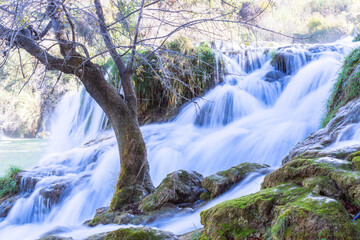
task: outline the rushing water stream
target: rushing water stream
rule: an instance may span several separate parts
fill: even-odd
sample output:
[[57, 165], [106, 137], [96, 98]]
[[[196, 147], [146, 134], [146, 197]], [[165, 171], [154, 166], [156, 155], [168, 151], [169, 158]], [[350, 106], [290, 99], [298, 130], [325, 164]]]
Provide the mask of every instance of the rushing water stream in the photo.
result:
[[[276, 71], [270, 63], [270, 55], [257, 50], [244, 53], [230, 53], [223, 55], [227, 71], [223, 82], [211, 90], [195, 104], [187, 104], [175, 119], [167, 123], [143, 126], [142, 130], [147, 146], [151, 176], [156, 187], [169, 172], [180, 169], [197, 171], [205, 176], [231, 167], [244, 162], [266, 163], [274, 168], [280, 166], [281, 161], [293, 146], [318, 128], [325, 104], [344, 55], [354, 47], [349, 44], [335, 44], [319, 46], [294, 46], [282, 48], [276, 51], [283, 53], [285, 57], [282, 65], [278, 67], [282, 72]], [[18, 200], [6, 218], [0, 222], [0, 239], [34, 239], [53, 233], [63, 236], [71, 236], [75, 239], [83, 239], [97, 232], [106, 232], [120, 227], [113, 225], [91, 228], [80, 226], [84, 221], [93, 217], [97, 208], [109, 205], [113, 193], [119, 170], [119, 158], [115, 139], [111, 131], [102, 130], [106, 124], [103, 113], [84, 92], [68, 94], [57, 108], [52, 127], [54, 139], [51, 149], [52, 153], [43, 158], [39, 167], [23, 174], [21, 187], [24, 197]], [[201, 227], [199, 212], [227, 199], [235, 198], [259, 190], [264, 174], [254, 173], [223, 195], [191, 214], [154, 222], [152, 226], [172, 231], [177, 234], [185, 233]], [[55, 188], [61, 195], [53, 194]], [[87, 143], [94, 138], [102, 139]]]

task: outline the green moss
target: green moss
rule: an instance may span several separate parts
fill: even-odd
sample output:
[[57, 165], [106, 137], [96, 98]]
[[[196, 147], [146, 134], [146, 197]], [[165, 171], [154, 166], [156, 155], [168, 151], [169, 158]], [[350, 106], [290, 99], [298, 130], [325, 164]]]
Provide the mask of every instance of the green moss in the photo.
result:
[[221, 171], [204, 178], [202, 182], [202, 186], [211, 194], [210, 197], [211, 198], [218, 196], [230, 188], [234, 184], [240, 181], [245, 178], [248, 173], [252, 172], [269, 167], [268, 165], [263, 165], [255, 163], [243, 163], [224, 171]]
[[208, 210], [201, 212], [201, 221], [204, 226], [204, 234], [211, 239], [245, 239], [262, 236], [266, 239], [315, 239], [319, 236], [331, 239], [349, 239], [349, 236], [359, 236], [358, 228], [353, 223], [349, 215], [340, 202], [333, 199], [324, 197], [317, 195], [306, 189], [293, 184], [282, 184], [275, 187], [261, 190], [257, 193], [224, 202]]
[[[215, 81], [216, 61], [215, 54], [208, 42], [204, 42], [199, 45], [192, 44], [188, 38], [177, 38], [165, 44], [163, 48], [155, 53], [151, 50], [139, 50], [134, 67], [136, 70], [133, 76], [133, 82], [138, 101], [138, 111], [140, 123], [151, 122], [157, 119], [153, 118], [162, 118], [161, 120], [169, 119], [176, 114], [179, 107], [188, 100], [200, 96], [207, 90], [215, 85]], [[105, 64], [110, 76], [110, 81], [114, 86], [119, 86], [119, 78], [117, 70], [112, 59]]]
[[354, 157], [352, 161], [357, 171], [360, 171], [360, 156], [356, 156], [358, 157]]
[[354, 159], [352, 158], [359, 157], [360, 155], [360, 151], [356, 152], [353, 153], [346, 157], [348, 158], [345, 158], [349, 161], [352, 161]]
[[257, 236], [266, 232], [271, 221], [268, 219], [271, 214], [272, 210], [275, 205], [283, 205], [294, 201], [301, 196], [305, 196], [309, 193], [306, 189], [300, 188], [293, 184], [284, 184], [276, 187], [266, 189], [254, 194], [249, 195], [236, 199], [223, 202], [208, 210], [201, 212], [201, 221], [205, 228], [205, 234], [212, 239], [224, 238], [245, 239], [251, 237]]
[[206, 191], [207, 192], [203, 192], [200, 196], [200, 199], [204, 201], [207, 201], [211, 199], [211, 194], [210, 193]]
[[149, 228], [122, 228], [124, 229], [119, 229], [115, 231], [111, 232], [107, 235], [106, 234], [105, 240], [162, 240], [173, 239], [173, 234], [166, 232]]
[[15, 166], [11, 166], [6, 173], [5, 176], [0, 178], [0, 197], [12, 195], [18, 192], [19, 190], [19, 183], [16, 178], [17, 174], [22, 171], [19, 167]]
[[120, 215], [120, 212], [114, 212], [106, 211], [104, 212], [99, 214], [94, 217], [91, 221], [87, 223], [87, 225], [93, 227], [93, 226], [97, 226], [99, 224], [109, 224], [114, 222], [114, 218], [119, 215]]
[[321, 126], [324, 128], [333, 117], [338, 112], [339, 108], [343, 106], [350, 101], [359, 97], [360, 89], [360, 48], [357, 48], [350, 53], [345, 59], [342, 69], [339, 75], [336, 83], [334, 87], [330, 98], [328, 101], [327, 106], [326, 113], [323, 118]]
[[166, 177], [157, 188], [154, 193], [147, 196], [142, 200], [139, 206], [140, 209], [145, 212], [149, 212], [154, 211], [161, 208], [166, 204], [171, 204], [190, 203], [199, 200], [201, 193], [205, 190], [201, 188], [201, 183], [202, 177], [199, 173], [193, 172], [189, 173], [183, 170], [179, 170], [174, 172], [167, 175]]

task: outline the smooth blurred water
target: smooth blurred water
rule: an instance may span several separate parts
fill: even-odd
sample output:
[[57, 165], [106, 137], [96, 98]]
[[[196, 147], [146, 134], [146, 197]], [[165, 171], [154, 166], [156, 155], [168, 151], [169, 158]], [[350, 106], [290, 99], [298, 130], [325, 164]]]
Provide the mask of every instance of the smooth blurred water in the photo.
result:
[[[186, 104], [177, 117], [168, 123], [146, 125], [141, 128], [147, 147], [151, 178], [156, 186], [168, 173], [180, 169], [197, 171], [205, 176], [231, 167], [244, 162], [265, 163], [275, 168], [280, 166], [282, 159], [296, 143], [302, 140], [318, 128], [325, 104], [343, 58], [354, 46], [349, 43], [323, 46], [292, 46], [277, 50], [287, 54], [285, 72], [280, 79], [269, 79], [269, 74], [276, 70], [270, 63], [270, 56], [260, 51], [248, 52], [244, 61], [243, 55], [229, 54], [223, 56], [227, 71], [223, 83], [216, 86], [194, 104]], [[82, 232], [77, 239], [82, 239], [89, 235], [81, 224], [93, 216], [97, 208], [109, 205], [120, 168], [119, 156], [115, 139], [111, 131], [104, 131], [105, 121], [104, 115], [92, 99], [83, 92], [67, 95], [58, 107], [52, 125], [54, 141], [51, 148], [53, 152], [42, 159], [40, 166], [24, 174], [21, 189], [29, 195], [17, 201], [7, 217], [0, 224], [0, 239], [33, 239], [51, 232], [70, 237], [72, 231]], [[244, 195], [259, 190], [264, 174], [255, 173], [250, 175], [231, 191], [203, 207], [202, 210], [224, 200]], [[176, 216], [171, 220], [157, 221], [154, 225], [180, 234], [199, 226], [199, 210], [188, 216]], [[64, 192], [56, 201], [48, 196], [54, 193], [54, 188]], [[13, 238], [10, 231], [25, 232]], [[33, 228], [32, 235], [28, 233]]]

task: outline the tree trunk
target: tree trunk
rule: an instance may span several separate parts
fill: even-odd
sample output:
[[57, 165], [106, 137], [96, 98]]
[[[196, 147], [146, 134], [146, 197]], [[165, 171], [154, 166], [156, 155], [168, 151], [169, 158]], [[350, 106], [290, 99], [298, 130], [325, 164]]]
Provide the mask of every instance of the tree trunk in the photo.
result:
[[[82, 81], [87, 91], [101, 107], [108, 117], [114, 130], [118, 145], [120, 156], [121, 168], [115, 192], [110, 207], [111, 210], [117, 210], [122, 208], [129, 204], [138, 204], [144, 197], [152, 192], [154, 188], [149, 173], [149, 165], [147, 159], [147, 154], [145, 144], [138, 122], [137, 115], [117, 91], [106, 82], [101, 71], [91, 62], [86, 62], [84, 69], [76, 74]], [[130, 73], [125, 76], [131, 78]]]

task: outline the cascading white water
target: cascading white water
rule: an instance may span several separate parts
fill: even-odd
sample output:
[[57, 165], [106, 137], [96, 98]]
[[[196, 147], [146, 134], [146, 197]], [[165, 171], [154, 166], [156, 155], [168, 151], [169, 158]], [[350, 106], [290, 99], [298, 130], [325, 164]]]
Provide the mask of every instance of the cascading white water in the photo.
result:
[[[175, 119], [167, 123], [143, 126], [142, 130], [147, 146], [151, 175], [154, 185], [158, 185], [167, 174], [178, 169], [195, 170], [206, 176], [244, 162], [265, 163], [275, 167], [280, 165], [282, 159], [293, 146], [318, 128], [323, 108], [342, 58], [352, 47], [339, 44], [320, 47], [291, 47], [283, 48], [278, 51], [286, 53], [284, 64], [279, 71], [270, 64], [270, 56], [260, 53], [259, 58], [247, 55], [248, 63], [244, 64], [241, 58], [231, 54], [224, 57], [224, 62], [228, 62], [226, 75], [222, 84], [218, 85], [195, 103], [186, 105]], [[92, 229], [82, 226], [83, 222], [93, 216], [97, 208], [108, 205], [112, 195], [119, 170], [119, 158], [115, 139], [111, 131], [104, 132], [104, 116], [97, 105], [84, 92], [67, 95], [58, 108], [53, 125], [54, 153], [43, 159], [40, 166], [23, 174], [21, 190], [26, 194], [16, 202], [6, 218], [0, 224], [0, 239], [34, 239], [50, 233], [56, 233], [63, 236], [70, 236], [73, 231], [82, 232], [74, 239], [82, 239], [94, 233], [119, 228], [114, 225]], [[155, 226], [181, 233], [193, 230], [194, 226], [199, 226], [199, 212], [197, 211], [190, 216], [167, 220], [166, 224], [161, 221], [154, 223]], [[202, 208], [202, 210], [220, 201], [250, 193], [259, 189], [263, 175], [255, 174], [250, 176], [230, 192]], [[101, 139], [84, 144], [101, 135]]]
[[50, 127], [50, 131], [53, 137], [53, 140], [50, 149], [51, 152], [59, 152], [71, 149], [75, 147], [81, 146], [99, 136], [107, 123], [106, 117], [103, 111], [96, 103], [86, 92], [84, 88], [79, 92], [72, 92], [67, 94], [56, 108]]

